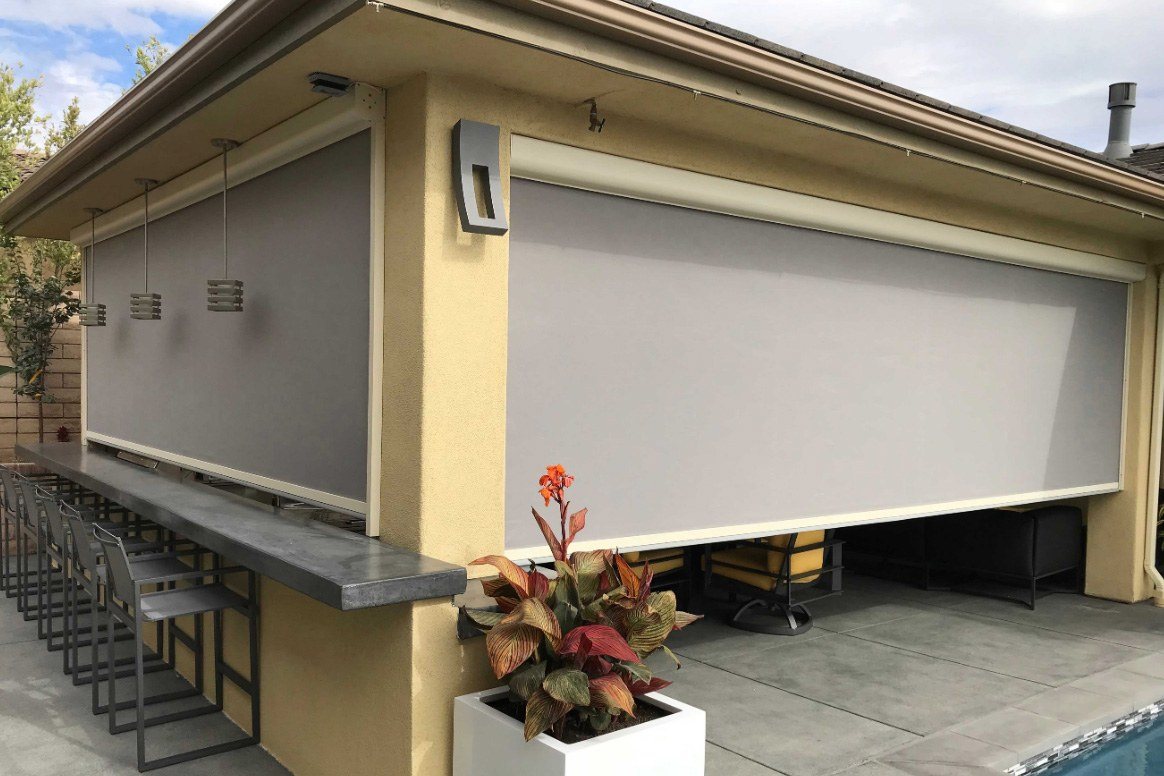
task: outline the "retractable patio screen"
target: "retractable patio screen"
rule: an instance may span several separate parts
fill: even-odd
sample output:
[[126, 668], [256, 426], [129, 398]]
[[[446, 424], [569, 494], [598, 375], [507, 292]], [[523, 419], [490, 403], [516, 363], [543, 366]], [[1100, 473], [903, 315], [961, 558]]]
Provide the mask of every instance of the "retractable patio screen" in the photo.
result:
[[129, 295], [142, 286], [142, 234], [139, 228], [97, 243], [96, 294], [108, 304], [108, 326], [87, 331], [87, 428], [102, 438], [233, 469], [259, 485], [269, 480], [316, 491], [337, 505], [365, 500], [367, 466], [370, 208], [370, 136], [366, 130], [230, 189], [230, 270], [245, 282], [245, 311], [224, 313], [207, 311], [206, 281], [222, 274], [222, 202], [217, 195], [159, 219], [150, 226], [150, 290], [162, 294], [162, 320], [140, 321], [129, 318]]
[[1128, 286], [1124, 284], [521, 180], [512, 181], [511, 208], [506, 484], [507, 548], [512, 555], [538, 556], [544, 542], [529, 516], [544, 465], [560, 463], [577, 475], [573, 502], [590, 507], [585, 539], [602, 546], [645, 547], [904, 517], [1114, 490], [1119, 487]]

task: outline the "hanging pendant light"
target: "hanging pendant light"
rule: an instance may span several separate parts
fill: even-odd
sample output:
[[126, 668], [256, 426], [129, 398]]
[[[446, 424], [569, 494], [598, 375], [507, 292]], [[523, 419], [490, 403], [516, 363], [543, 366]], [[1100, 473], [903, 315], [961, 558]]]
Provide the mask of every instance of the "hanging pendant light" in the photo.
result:
[[149, 216], [149, 191], [159, 184], [155, 179], [135, 179], [136, 183], [144, 188], [143, 256], [143, 272], [144, 290], [140, 293], [131, 293], [131, 318], [141, 320], [158, 320], [161, 316], [161, 298], [160, 294], [149, 292], [149, 257], [148, 238]]
[[86, 299], [91, 300], [78, 305], [79, 321], [82, 326], [106, 326], [106, 305], [98, 303], [92, 301], [95, 296], [95, 264], [96, 252], [95, 225], [96, 217], [103, 212], [100, 208], [86, 208], [86, 212], [90, 215], [91, 227], [91, 237], [88, 260], [85, 264], [85, 281], [84, 288]]
[[208, 310], [222, 312], [243, 311], [243, 282], [229, 277], [228, 208], [228, 153], [239, 145], [238, 141], [222, 138], [217, 138], [211, 141], [214, 146], [222, 151], [222, 187], [223, 267], [222, 278], [208, 279]]

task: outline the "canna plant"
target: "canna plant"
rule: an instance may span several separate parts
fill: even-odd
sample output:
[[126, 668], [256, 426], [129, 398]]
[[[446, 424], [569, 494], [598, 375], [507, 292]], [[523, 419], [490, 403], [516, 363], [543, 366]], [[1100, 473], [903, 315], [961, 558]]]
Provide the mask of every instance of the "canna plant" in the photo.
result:
[[674, 592], [651, 592], [652, 572], [647, 563], [638, 574], [619, 555], [608, 550], [570, 552], [570, 546], [586, 523], [587, 509], [572, 513], [565, 492], [575, 479], [559, 465], [549, 467], [538, 483], [546, 506], [555, 501], [559, 512], [559, 533], [534, 508], [532, 512], [553, 556], [555, 573], [552, 579], [532, 564], [527, 571], [502, 555], [490, 555], [474, 561], [472, 565], [493, 565], [501, 575], [482, 581], [485, 594], [495, 600], [499, 611], [466, 610], [466, 614], [486, 633], [486, 652], [496, 677], [507, 682], [511, 700], [524, 704], [524, 734], [527, 741], [548, 730], [561, 740], [568, 726], [576, 729], [580, 737], [599, 734], [615, 726], [624, 726], [636, 717], [636, 697], [667, 687], [671, 682], [655, 677], [643, 661], [660, 648], [679, 664], [664, 642], [670, 634], [699, 618], [677, 610]]

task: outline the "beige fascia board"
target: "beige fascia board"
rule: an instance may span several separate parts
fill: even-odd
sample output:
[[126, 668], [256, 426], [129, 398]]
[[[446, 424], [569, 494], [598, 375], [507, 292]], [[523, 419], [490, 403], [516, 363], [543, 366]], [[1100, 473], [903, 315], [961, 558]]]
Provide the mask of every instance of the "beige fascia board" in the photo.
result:
[[0, 223], [14, 233], [31, 217], [214, 100], [303, 42], [365, 4], [364, 0], [322, 0], [305, 3], [301, 0], [235, 0], [145, 79], [139, 82], [0, 202]]
[[[381, 89], [358, 83], [348, 94], [321, 102], [253, 138], [245, 140], [230, 156], [229, 183], [234, 187], [382, 122], [384, 113], [384, 101]], [[222, 184], [221, 159], [217, 157], [151, 190], [150, 220], [156, 220], [220, 193]], [[144, 199], [140, 196], [96, 217], [95, 235], [99, 242], [139, 227], [144, 216]], [[87, 221], [71, 229], [70, 240], [81, 248], [88, 245], [94, 232]]]
[[675, 59], [868, 118], [1024, 166], [1063, 176], [1159, 206], [1164, 204], [1164, 184], [1006, 131], [989, 126], [693, 26], [618, 0], [495, 0], [500, 3]]

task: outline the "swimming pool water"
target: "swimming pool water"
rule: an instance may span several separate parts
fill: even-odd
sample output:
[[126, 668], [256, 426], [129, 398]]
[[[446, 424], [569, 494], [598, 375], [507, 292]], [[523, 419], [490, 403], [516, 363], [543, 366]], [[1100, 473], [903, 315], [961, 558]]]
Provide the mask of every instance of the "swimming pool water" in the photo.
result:
[[1144, 728], [1097, 747], [1092, 751], [1062, 763], [1044, 772], [1044, 776], [1164, 776], [1164, 714]]

